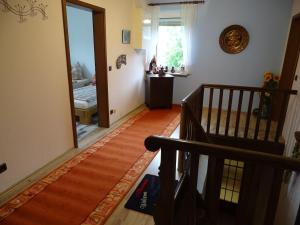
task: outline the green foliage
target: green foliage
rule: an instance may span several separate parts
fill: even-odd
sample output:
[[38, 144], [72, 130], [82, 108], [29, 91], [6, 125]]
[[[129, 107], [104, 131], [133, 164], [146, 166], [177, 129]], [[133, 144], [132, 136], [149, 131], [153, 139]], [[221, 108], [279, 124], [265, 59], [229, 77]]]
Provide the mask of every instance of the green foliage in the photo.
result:
[[175, 42], [174, 40], [174, 45], [169, 51], [166, 56], [166, 64], [170, 66], [170, 67], [174, 66], [176, 68], [180, 68], [183, 64], [183, 54], [182, 43], [182, 39], [178, 36], [177, 35]]
[[167, 66], [170, 68], [174, 66], [175, 68], [179, 69], [183, 64], [183, 48], [182, 44], [183, 38], [183, 27], [181, 26], [161, 26], [160, 29], [160, 34], [159, 38], [160, 40], [158, 52], [159, 54], [159, 64], [164, 65], [162, 66]]

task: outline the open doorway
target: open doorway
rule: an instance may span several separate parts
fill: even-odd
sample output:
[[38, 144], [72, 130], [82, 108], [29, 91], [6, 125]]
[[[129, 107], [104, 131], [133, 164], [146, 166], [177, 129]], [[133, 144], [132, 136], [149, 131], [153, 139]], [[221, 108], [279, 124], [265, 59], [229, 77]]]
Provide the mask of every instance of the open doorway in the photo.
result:
[[99, 127], [109, 128], [108, 90], [107, 83], [106, 39], [105, 36], [105, 10], [99, 7], [75, 0], [62, 0], [63, 10], [66, 48], [70, 98], [72, 117], [74, 140], [74, 146], [78, 148], [78, 143]]

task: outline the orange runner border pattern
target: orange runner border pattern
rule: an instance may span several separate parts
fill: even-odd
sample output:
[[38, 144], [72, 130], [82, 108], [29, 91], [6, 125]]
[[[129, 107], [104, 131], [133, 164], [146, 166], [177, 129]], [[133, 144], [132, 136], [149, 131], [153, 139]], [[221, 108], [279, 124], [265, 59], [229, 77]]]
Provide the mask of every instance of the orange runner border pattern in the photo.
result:
[[[0, 208], [0, 222], [7, 217], [27, 202], [46, 188], [50, 184], [58, 180], [62, 176], [66, 174], [74, 167], [100, 149], [113, 138], [117, 136], [129, 127], [136, 121], [150, 111], [146, 109], [127, 121], [119, 127], [108, 134], [79, 154], [37, 182], [17, 196]], [[103, 225], [113, 211], [118, 205], [151, 162], [157, 153], [146, 151], [133, 165], [121, 180], [117, 183], [103, 200], [99, 202], [98, 206], [94, 209], [82, 224], [83, 225]], [[162, 134], [164, 136], [170, 136], [178, 125], [180, 120], [180, 115], [178, 115], [167, 127]]]

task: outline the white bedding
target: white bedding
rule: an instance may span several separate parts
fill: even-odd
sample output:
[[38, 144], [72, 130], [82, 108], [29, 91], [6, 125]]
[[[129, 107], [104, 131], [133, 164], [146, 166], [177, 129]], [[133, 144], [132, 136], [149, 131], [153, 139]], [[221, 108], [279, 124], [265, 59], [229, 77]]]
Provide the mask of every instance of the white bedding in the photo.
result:
[[87, 109], [97, 105], [96, 90], [96, 86], [90, 85], [76, 89], [73, 90], [74, 96], [74, 104], [75, 108], [83, 109]]
[[75, 89], [80, 88], [86, 86], [90, 83], [91, 83], [91, 80], [89, 79], [84, 79], [80, 80], [72, 80], [73, 89]]

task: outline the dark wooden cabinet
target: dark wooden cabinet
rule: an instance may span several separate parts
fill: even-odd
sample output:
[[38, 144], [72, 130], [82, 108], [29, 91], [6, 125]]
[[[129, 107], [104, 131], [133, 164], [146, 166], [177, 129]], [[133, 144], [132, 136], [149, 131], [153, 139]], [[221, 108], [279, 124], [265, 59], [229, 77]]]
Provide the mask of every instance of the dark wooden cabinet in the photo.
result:
[[150, 74], [152, 75], [146, 75], [145, 100], [146, 105], [150, 108], [172, 108], [173, 90], [174, 76], [168, 75], [162, 76], [154, 75]]

